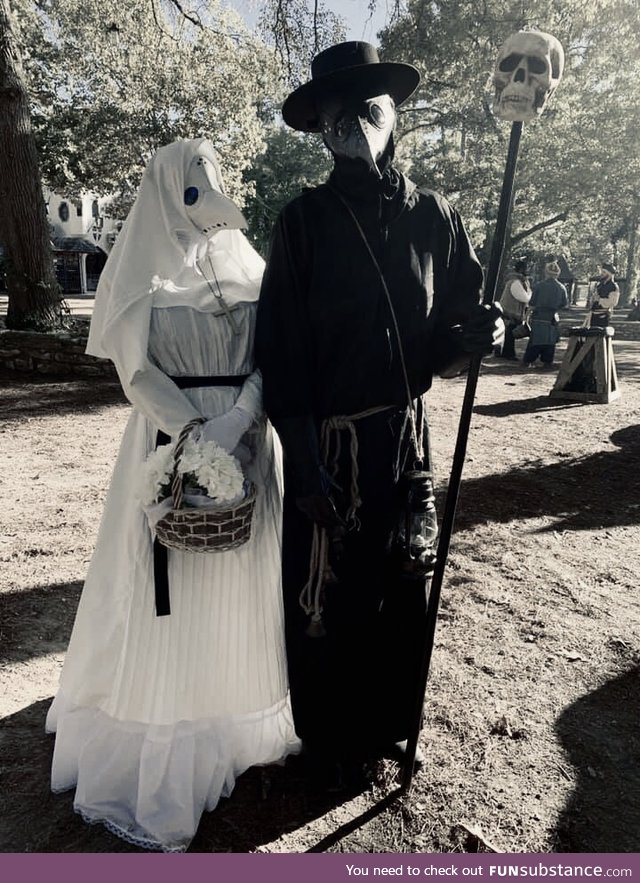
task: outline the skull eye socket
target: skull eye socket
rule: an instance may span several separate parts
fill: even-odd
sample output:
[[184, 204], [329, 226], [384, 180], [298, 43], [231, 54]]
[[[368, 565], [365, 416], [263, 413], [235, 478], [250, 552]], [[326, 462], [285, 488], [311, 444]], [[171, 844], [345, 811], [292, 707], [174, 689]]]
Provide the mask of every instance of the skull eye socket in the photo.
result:
[[545, 61], [535, 56], [528, 56], [527, 59], [530, 73], [539, 74], [545, 73], [547, 69]]
[[[514, 71], [520, 64], [524, 56], [517, 53], [511, 53], [499, 63], [498, 67], [501, 72], [510, 73]], [[529, 72], [533, 74], [541, 74], [545, 73], [547, 69], [546, 62], [541, 57], [528, 55], [526, 58]]]
[[500, 61], [499, 66], [499, 70], [506, 73], [511, 72], [517, 68], [523, 56], [521, 54], [513, 53]]
[[189, 206], [193, 206], [197, 201], [199, 197], [199, 193], [198, 188], [194, 186], [190, 186], [185, 190], [184, 195], [184, 201], [185, 205]]
[[368, 108], [368, 118], [374, 126], [380, 129], [384, 127], [386, 120], [386, 116], [381, 106], [376, 103], [371, 103]]

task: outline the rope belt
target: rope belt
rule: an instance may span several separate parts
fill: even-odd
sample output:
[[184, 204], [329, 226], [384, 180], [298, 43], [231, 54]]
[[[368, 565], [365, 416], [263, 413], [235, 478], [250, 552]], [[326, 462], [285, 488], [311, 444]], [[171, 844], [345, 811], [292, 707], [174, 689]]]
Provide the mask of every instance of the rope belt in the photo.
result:
[[[331, 477], [337, 480], [342, 446], [342, 432], [346, 430], [349, 434], [351, 475], [348, 505], [346, 516], [347, 526], [357, 528], [359, 524], [357, 510], [362, 504], [359, 491], [358, 441], [355, 423], [367, 417], [393, 409], [391, 406], [378, 406], [350, 416], [334, 416], [326, 419], [321, 423], [320, 442], [322, 459]], [[310, 637], [320, 637], [325, 634], [322, 618], [322, 594], [325, 585], [336, 581], [329, 562], [329, 540], [326, 529], [314, 523], [310, 558], [309, 577], [299, 597], [300, 604], [311, 620], [307, 633]]]
[[[153, 546], [153, 561], [156, 616], [170, 615], [170, 600], [168, 570], [168, 549], [154, 537]], [[184, 375], [169, 377], [180, 389], [222, 386], [227, 387], [242, 386], [249, 375], [210, 376]], [[159, 429], [156, 436], [156, 447], [171, 443], [171, 437]]]

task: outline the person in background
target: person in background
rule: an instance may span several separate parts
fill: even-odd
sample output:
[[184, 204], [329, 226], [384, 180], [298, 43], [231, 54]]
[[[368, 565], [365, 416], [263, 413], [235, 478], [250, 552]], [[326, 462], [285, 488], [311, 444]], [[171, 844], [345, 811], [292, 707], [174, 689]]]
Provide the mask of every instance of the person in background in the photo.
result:
[[640, 305], [637, 298], [634, 297], [630, 300], [629, 305], [631, 309], [627, 316], [627, 320], [637, 321], [640, 320]]
[[602, 263], [600, 280], [597, 284], [591, 307], [591, 317], [590, 326], [595, 327], [605, 327], [610, 324], [613, 310], [618, 305], [620, 294], [619, 286], [614, 280], [616, 269], [611, 263]]
[[565, 286], [557, 281], [561, 271], [557, 262], [553, 261], [546, 264], [544, 270], [545, 276], [544, 280], [535, 284], [530, 302], [530, 306], [532, 310], [530, 321], [532, 329], [528, 345], [523, 358], [524, 367], [531, 367], [536, 364], [539, 357], [543, 367], [552, 368], [555, 351], [555, 347], [559, 338], [559, 317], [557, 311], [568, 306], [568, 296]]
[[499, 301], [504, 313], [505, 327], [505, 334], [504, 343], [500, 351], [496, 353], [499, 357], [512, 360], [517, 360], [513, 331], [515, 327], [525, 321], [532, 294], [531, 286], [527, 277], [527, 271], [526, 260], [517, 260], [514, 265], [514, 269], [507, 274]]

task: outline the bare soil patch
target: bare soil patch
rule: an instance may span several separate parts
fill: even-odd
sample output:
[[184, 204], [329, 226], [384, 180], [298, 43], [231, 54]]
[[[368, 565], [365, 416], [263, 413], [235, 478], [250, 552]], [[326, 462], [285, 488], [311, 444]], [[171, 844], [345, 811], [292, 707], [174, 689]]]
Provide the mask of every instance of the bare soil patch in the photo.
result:
[[[398, 782], [396, 765], [384, 761], [372, 788], [360, 794], [319, 796], [310, 789], [298, 764], [249, 771], [215, 813], [206, 815], [191, 849], [196, 852], [295, 852], [324, 849], [352, 852], [441, 852], [494, 850], [508, 852], [640, 852], [640, 618], [636, 582], [639, 569], [640, 499], [637, 492], [640, 458], [640, 342], [616, 341], [615, 347], [622, 397], [609, 405], [576, 404], [547, 397], [556, 375], [491, 358], [483, 365], [429, 681], [422, 745], [429, 759], [409, 795], [381, 807], [379, 802]], [[0, 557], [2, 566], [0, 704], [0, 850], [7, 852], [136, 852], [100, 827], [87, 827], [72, 811], [72, 794], [51, 795], [48, 778], [54, 737], [44, 735], [44, 720], [55, 686], [101, 514], [102, 505], [128, 409], [116, 384], [108, 382], [34, 382], [8, 375], [1, 379]], [[465, 380], [437, 381], [429, 400], [439, 486], [446, 484]], [[349, 824], [364, 812], [368, 819], [350, 831]]]

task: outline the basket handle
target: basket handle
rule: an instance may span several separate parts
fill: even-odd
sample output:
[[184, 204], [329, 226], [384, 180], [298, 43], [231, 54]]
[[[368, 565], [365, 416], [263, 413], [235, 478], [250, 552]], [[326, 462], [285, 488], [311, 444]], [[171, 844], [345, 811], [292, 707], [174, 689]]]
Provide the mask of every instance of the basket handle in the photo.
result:
[[180, 509], [183, 501], [183, 480], [178, 471], [179, 462], [188, 438], [195, 427], [204, 423], [205, 419], [200, 417], [191, 421], [184, 426], [179, 435], [174, 452], [174, 460], [172, 482], [173, 508]]

